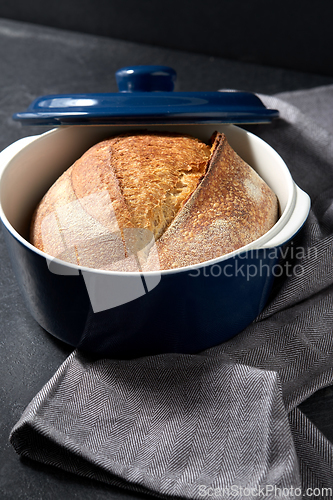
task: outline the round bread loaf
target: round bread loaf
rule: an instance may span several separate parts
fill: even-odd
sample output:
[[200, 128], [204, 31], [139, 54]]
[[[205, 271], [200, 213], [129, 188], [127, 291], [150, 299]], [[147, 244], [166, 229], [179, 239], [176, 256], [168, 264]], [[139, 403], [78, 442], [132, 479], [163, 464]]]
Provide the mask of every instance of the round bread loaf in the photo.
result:
[[50, 255], [82, 266], [114, 270], [137, 270], [137, 253], [151, 245], [153, 241], [160, 237], [193, 192], [204, 175], [210, 154], [210, 146], [193, 137], [170, 133], [151, 133], [144, 132], [118, 135], [93, 146], [62, 175], [49, 190], [39, 204], [33, 217], [30, 234], [30, 242], [41, 250]]
[[232, 150], [223, 134], [216, 134], [212, 147], [193, 137], [174, 133], [135, 132], [114, 136], [93, 146], [62, 175], [47, 192], [37, 207], [32, 220], [30, 236], [31, 243], [49, 255], [81, 266], [116, 271], [129, 271], [167, 269], [188, 266], [214, 258], [239, 248], [256, 239], [268, 231], [277, 220], [278, 208], [276, 196], [261, 178]]
[[205, 176], [191, 197], [156, 244], [161, 269], [167, 269], [188, 266], [213, 259], [238, 249], [250, 243], [265, 234], [274, 225], [278, 218], [278, 203], [276, 195], [256, 172], [235, 153], [228, 143], [224, 134], [217, 132]]

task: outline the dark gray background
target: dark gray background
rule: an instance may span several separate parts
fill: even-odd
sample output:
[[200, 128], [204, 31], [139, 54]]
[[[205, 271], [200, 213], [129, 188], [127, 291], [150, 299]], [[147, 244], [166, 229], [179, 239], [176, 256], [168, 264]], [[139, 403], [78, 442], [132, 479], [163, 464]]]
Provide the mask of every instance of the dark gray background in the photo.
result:
[[0, 4], [0, 17], [109, 37], [213, 56], [310, 72], [326, 75], [333, 75], [332, 53], [333, 41], [332, 19], [333, 7], [331, 0], [280, 0], [279, 2], [266, 0], [222, 0], [213, 2], [200, 0], [169, 0], [165, 2], [153, 0], [83, 0], [79, 1], [61, 0], [46, 2], [42, 0], [12, 0]]

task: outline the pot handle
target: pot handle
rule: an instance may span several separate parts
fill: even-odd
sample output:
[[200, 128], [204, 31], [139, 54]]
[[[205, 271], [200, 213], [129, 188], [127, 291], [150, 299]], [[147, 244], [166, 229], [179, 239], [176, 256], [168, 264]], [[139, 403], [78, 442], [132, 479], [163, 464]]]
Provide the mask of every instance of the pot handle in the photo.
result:
[[272, 248], [277, 247], [284, 244], [292, 238], [301, 228], [305, 222], [308, 216], [310, 210], [311, 202], [310, 198], [308, 194], [302, 190], [295, 184], [296, 195], [296, 199], [294, 208], [292, 214], [287, 222], [280, 232], [266, 243], [261, 246], [261, 248]]

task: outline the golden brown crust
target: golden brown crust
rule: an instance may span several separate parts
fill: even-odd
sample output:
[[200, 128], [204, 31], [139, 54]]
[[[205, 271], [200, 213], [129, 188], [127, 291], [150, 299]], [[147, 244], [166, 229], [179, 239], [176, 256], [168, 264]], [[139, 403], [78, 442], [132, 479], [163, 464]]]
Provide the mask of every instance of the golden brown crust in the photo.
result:
[[133, 227], [145, 228], [151, 231], [157, 240], [158, 239], [194, 190], [205, 173], [207, 162], [210, 156], [210, 149], [207, 145], [195, 138], [178, 134], [139, 133], [120, 136], [113, 139], [111, 145], [111, 166], [119, 183], [123, 198], [131, 215]]
[[258, 174], [238, 156], [228, 144], [225, 135], [218, 133], [212, 149], [212, 154], [206, 175], [192, 196], [157, 243], [161, 269], [168, 269], [189, 266], [215, 258], [233, 251], [255, 240], [267, 232], [277, 221], [278, 207], [276, 196]]
[[[62, 175], [50, 189], [38, 206], [31, 225], [31, 242], [39, 249], [49, 254], [80, 265], [114, 270], [115, 263], [139, 251], [151, 242], [151, 233], [157, 238], [162, 234], [194, 190], [204, 175], [210, 153], [210, 147], [197, 139], [179, 134], [165, 133], [148, 133], [144, 132], [119, 135], [93, 146]], [[141, 229], [133, 234], [132, 228]]]
[[[73, 165], [70, 169], [71, 181], [75, 197], [80, 201], [85, 200], [90, 196], [99, 193], [108, 193], [114, 212], [119, 227], [132, 227], [132, 221], [121, 191], [117, 177], [110, 163], [112, 140], [106, 140], [97, 144], [91, 148], [78, 160]], [[86, 207], [87, 212], [93, 217], [112, 231], [115, 230], [114, 225], [114, 220], [110, 221], [109, 215], [99, 203], [96, 203]]]

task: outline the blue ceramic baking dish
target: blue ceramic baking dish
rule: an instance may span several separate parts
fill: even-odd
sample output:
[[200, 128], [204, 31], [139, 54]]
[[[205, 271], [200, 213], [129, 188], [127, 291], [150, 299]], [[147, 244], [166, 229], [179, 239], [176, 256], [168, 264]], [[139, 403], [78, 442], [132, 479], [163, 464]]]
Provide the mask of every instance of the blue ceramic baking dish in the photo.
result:
[[[282, 273], [281, 257], [284, 246], [301, 228], [309, 214], [310, 198], [294, 182], [284, 161], [269, 145], [254, 135], [231, 123], [269, 122], [278, 115], [277, 110], [267, 110], [256, 96], [236, 92], [196, 93], [182, 95], [172, 91], [175, 74], [172, 69], [163, 67], [133, 67], [121, 69], [117, 75], [120, 93], [67, 96], [46, 96], [35, 101], [26, 112], [17, 114], [14, 118], [24, 122], [62, 125], [46, 133], [22, 139], [11, 145], [0, 154], [0, 212], [4, 235], [17, 279], [30, 312], [39, 324], [52, 335], [71, 345], [97, 355], [118, 358], [131, 358], [168, 352], [195, 353], [230, 339], [253, 321], [266, 304], [274, 279]], [[96, 270], [66, 263], [43, 253], [29, 243], [28, 238], [31, 216], [38, 202], [56, 179], [91, 145], [113, 134], [141, 128], [186, 133], [207, 141], [215, 130], [223, 131], [234, 150], [258, 172], [278, 196], [281, 216], [274, 227], [263, 236], [245, 247], [216, 259], [186, 268], [126, 273]]]

